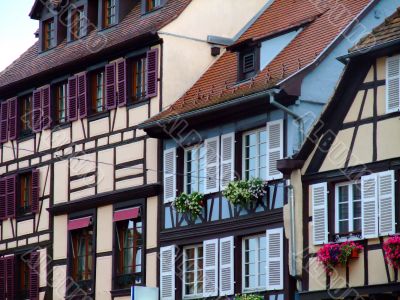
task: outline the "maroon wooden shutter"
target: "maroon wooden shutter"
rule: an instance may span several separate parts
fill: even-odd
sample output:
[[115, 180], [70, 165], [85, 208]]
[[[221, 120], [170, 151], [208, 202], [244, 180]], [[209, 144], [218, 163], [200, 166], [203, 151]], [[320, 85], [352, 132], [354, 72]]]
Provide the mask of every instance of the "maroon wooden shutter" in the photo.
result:
[[6, 217], [10, 218], [14, 218], [15, 217], [16, 207], [16, 181], [17, 175], [13, 175], [6, 178], [6, 211], [7, 209]]
[[39, 286], [40, 270], [39, 266], [40, 262], [40, 253], [36, 251], [30, 254], [30, 285], [29, 296], [30, 300], [38, 300], [39, 298]]
[[78, 116], [77, 109], [77, 77], [75, 76], [68, 79], [68, 119], [69, 121], [73, 121], [77, 120]]
[[105, 70], [105, 92], [106, 108], [108, 109], [112, 109], [116, 107], [116, 89], [115, 85], [116, 81], [116, 67], [115, 63], [110, 64], [106, 65]]
[[8, 131], [9, 137], [8, 135], [9, 140], [15, 140], [17, 137], [17, 128], [18, 124], [17, 123], [18, 119], [18, 115], [17, 98], [15, 97], [8, 100], [8, 104], [9, 104], [8, 108], [9, 116], [8, 127]]
[[14, 299], [15, 295], [15, 279], [14, 275], [15, 267], [15, 257], [13, 256], [9, 256], [5, 258], [6, 277], [7, 277], [6, 283], [6, 287], [7, 299]]
[[127, 94], [126, 75], [126, 61], [124, 60], [117, 63], [117, 67], [118, 81], [117, 83], [118, 87], [118, 93], [117, 98], [118, 106], [121, 106], [126, 105], [127, 99]]
[[40, 188], [40, 171], [37, 169], [36, 169], [32, 171], [32, 211], [33, 213], [37, 213], [39, 212], [39, 208]]
[[1, 178], [0, 181], [0, 220], [5, 220], [7, 217], [7, 207], [6, 188], [6, 180], [5, 178]]
[[38, 132], [41, 130], [42, 124], [41, 102], [41, 90], [35, 90], [33, 93], [32, 113], [32, 120], [33, 124], [32, 127], [33, 132]]
[[147, 56], [146, 69], [147, 67], [146, 76], [146, 84], [147, 86], [146, 91], [147, 97], [156, 97], [158, 94], [158, 49], [154, 49], [147, 52]]
[[52, 125], [51, 106], [50, 86], [48, 85], [41, 90], [41, 94], [42, 116], [42, 129], [50, 129]]
[[5, 295], [6, 289], [6, 271], [5, 258], [1, 257], [0, 260], [0, 300], [6, 299]]
[[0, 112], [0, 142], [3, 143], [7, 142], [8, 138], [8, 103], [7, 101], [3, 101], [2, 103], [1, 101]]
[[77, 77], [78, 83], [78, 103], [79, 117], [84, 119], [87, 115], [87, 74], [85, 73], [83, 74], [82, 74]]

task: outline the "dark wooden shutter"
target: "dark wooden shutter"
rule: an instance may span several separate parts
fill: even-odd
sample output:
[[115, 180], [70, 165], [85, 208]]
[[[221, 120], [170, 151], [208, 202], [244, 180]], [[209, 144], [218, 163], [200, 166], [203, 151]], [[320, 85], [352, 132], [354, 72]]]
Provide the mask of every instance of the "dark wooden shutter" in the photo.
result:
[[51, 106], [51, 101], [50, 86], [48, 85], [41, 90], [42, 118], [42, 129], [50, 129], [52, 125]]
[[77, 77], [75, 76], [68, 79], [68, 119], [69, 121], [73, 121], [77, 120], [78, 116], [77, 109]]
[[127, 76], [126, 67], [126, 61], [124, 60], [117, 63], [117, 67], [118, 83], [117, 81], [118, 91], [117, 102], [118, 106], [121, 106], [126, 105], [127, 99], [127, 95], [126, 74]]
[[78, 103], [79, 117], [84, 119], [87, 115], [87, 73], [82, 73], [84, 74], [80, 74], [77, 78], [78, 83]]
[[115, 88], [116, 80], [116, 67], [115, 63], [110, 64], [106, 65], [105, 70], [105, 92], [106, 108], [108, 109], [112, 109], [116, 107], [116, 86]]
[[158, 93], [158, 49], [154, 49], [147, 52], [147, 59], [146, 66], [147, 70], [146, 75], [146, 83], [147, 87], [146, 89], [147, 97], [156, 97]]
[[9, 256], [5, 258], [6, 274], [7, 279], [6, 281], [7, 299], [14, 299], [15, 295], [15, 275], [14, 277], [15, 269], [15, 257], [13, 256]]
[[39, 275], [40, 270], [39, 266], [40, 262], [40, 253], [36, 251], [30, 254], [30, 283], [29, 296], [30, 300], [38, 300], [39, 298], [39, 280], [40, 276]]
[[6, 180], [5, 178], [1, 178], [0, 181], [0, 220], [5, 220], [7, 217], [7, 207], [6, 188]]
[[18, 130], [17, 131], [18, 122], [17, 124], [18, 119], [18, 115], [17, 98], [15, 97], [8, 100], [9, 119], [8, 124], [8, 131], [9, 137], [8, 135], [9, 140], [14, 140], [17, 138], [17, 134]]
[[13, 175], [6, 178], [6, 199], [7, 217], [9, 218], [13, 218], [15, 217], [16, 205], [16, 175]]
[[32, 212], [34, 213], [38, 213], [39, 211], [40, 185], [40, 171], [37, 169], [36, 169], [32, 171]]
[[3, 143], [7, 142], [8, 138], [8, 103], [7, 101], [3, 101], [2, 103], [1, 101], [0, 112], [1, 116], [0, 117], [0, 142]]
[[32, 112], [32, 124], [33, 122], [32, 128], [33, 132], [38, 132], [40, 131], [42, 126], [42, 122], [41, 103], [41, 90], [35, 90], [33, 93]]
[[6, 284], [6, 271], [5, 258], [1, 257], [0, 260], [0, 299], [2, 300], [7, 298], [5, 298]]

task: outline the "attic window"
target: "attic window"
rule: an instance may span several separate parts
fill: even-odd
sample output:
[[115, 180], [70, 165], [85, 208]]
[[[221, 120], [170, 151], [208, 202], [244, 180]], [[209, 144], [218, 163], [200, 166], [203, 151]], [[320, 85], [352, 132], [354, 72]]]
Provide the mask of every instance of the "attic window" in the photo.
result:
[[104, 0], [104, 10], [103, 23], [103, 27], [106, 28], [108, 27], [116, 24], [116, 0]]
[[70, 26], [71, 34], [71, 40], [77, 40], [82, 37], [86, 35], [86, 19], [84, 9], [84, 7], [79, 7], [71, 11], [71, 22]]
[[143, 3], [145, 7], [145, 11], [143, 12], [149, 12], [158, 8], [161, 7], [164, 1], [162, 0], [142, 0], [142, 4]]
[[51, 18], [43, 22], [43, 48], [45, 51], [50, 49], [54, 47], [55, 45], [55, 27], [54, 18]]
[[247, 49], [239, 53], [238, 58], [239, 56], [238, 64], [239, 68], [238, 69], [238, 81], [241, 81], [246, 80], [252, 77], [258, 72], [260, 63], [259, 60], [259, 48], [255, 47], [257, 48]]
[[242, 60], [243, 68], [243, 72], [246, 73], [254, 71], [255, 67], [255, 53], [250, 53], [243, 55], [243, 62]]

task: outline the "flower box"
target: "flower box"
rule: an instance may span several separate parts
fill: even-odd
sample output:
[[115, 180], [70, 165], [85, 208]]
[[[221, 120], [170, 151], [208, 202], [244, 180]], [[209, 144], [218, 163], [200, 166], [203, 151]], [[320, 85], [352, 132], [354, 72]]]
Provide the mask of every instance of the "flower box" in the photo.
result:
[[392, 236], [384, 242], [383, 246], [385, 261], [395, 269], [400, 269], [400, 236]]
[[178, 197], [176, 198], [172, 204], [172, 207], [176, 209], [177, 212], [182, 213], [188, 213], [194, 218], [196, 218], [202, 213], [204, 205], [204, 195], [200, 193], [196, 192], [189, 194], [183, 193]]
[[223, 196], [227, 198], [233, 205], [239, 205], [245, 207], [249, 205], [252, 201], [256, 201], [263, 198], [267, 192], [267, 183], [261, 179], [257, 178], [253, 178], [255, 179], [233, 181], [229, 183], [225, 190], [223, 192]]

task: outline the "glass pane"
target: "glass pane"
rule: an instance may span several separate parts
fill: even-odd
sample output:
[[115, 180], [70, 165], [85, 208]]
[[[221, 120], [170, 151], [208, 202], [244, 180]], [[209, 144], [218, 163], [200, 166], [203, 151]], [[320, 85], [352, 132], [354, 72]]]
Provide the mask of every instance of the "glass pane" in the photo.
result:
[[353, 217], [356, 218], [361, 217], [361, 208], [362, 206], [361, 201], [358, 201], [353, 203]]
[[358, 184], [354, 184], [353, 187], [353, 200], [357, 200], [361, 199], [361, 185], [359, 182]]
[[339, 218], [340, 220], [347, 219], [348, 219], [348, 203], [342, 203], [340, 204], [339, 205]]
[[362, 230], [361, 225], [362, 227], [361, 222], [361, 218], [357, 219], [354, 219], [353, 224], [353, 230], [356, 231], [360, 231]]
[[349, 232], [348, 223], [347, 219], [346, 221], [339, 221], [339, 232], [341, 233], [345, 233]]
[[346, 186], [341, 186], [338, 188], [339, 198], [339, 203], [344, 202], [348, 202], [348, 188], [350, 187]]

